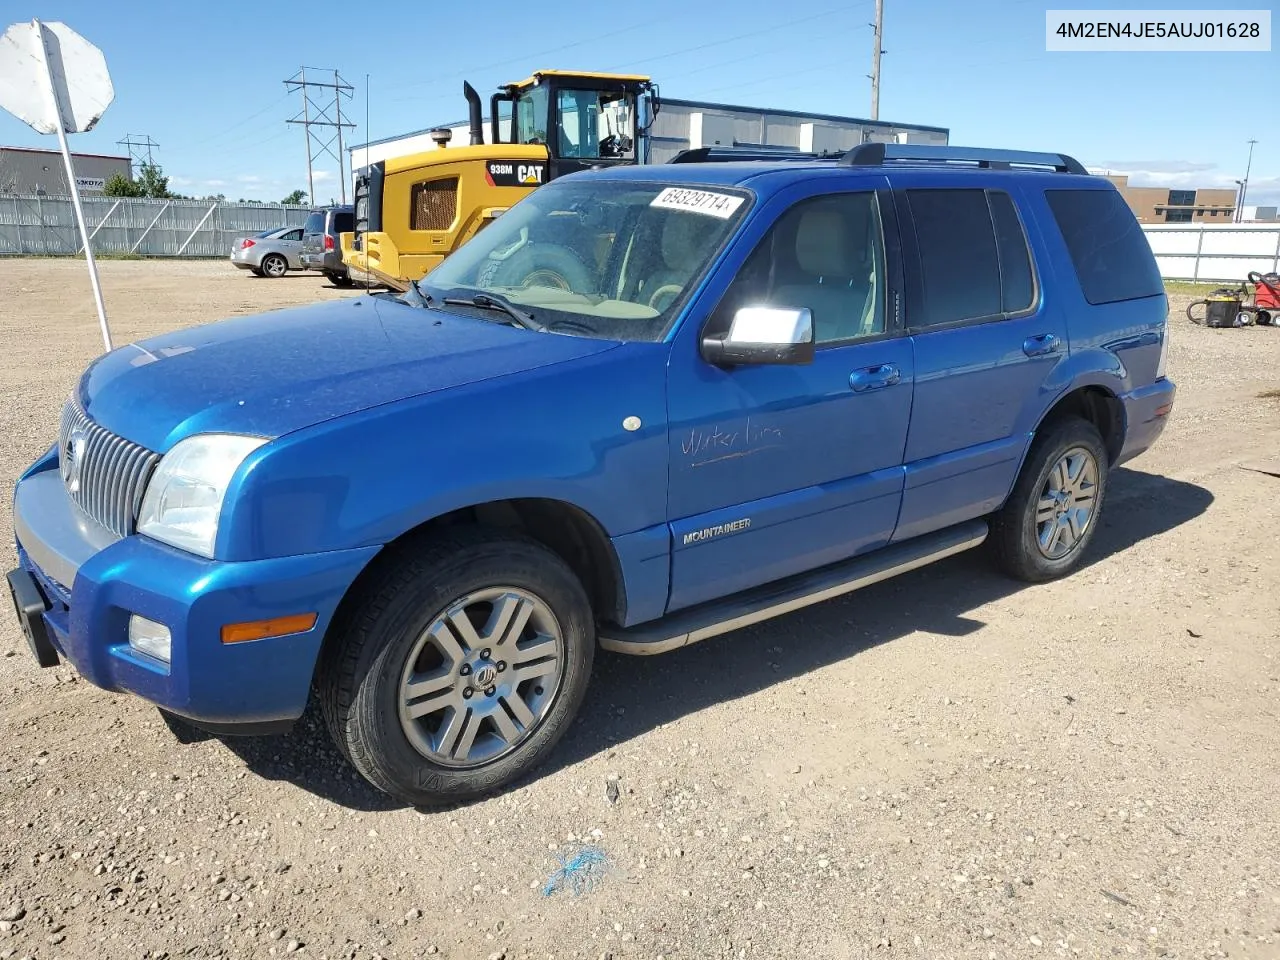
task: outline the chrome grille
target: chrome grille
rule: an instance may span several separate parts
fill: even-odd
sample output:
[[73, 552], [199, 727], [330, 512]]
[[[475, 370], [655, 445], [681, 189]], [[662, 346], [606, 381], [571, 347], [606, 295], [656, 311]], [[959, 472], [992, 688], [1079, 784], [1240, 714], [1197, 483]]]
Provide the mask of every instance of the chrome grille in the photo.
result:
[[132, 534], [148, 480], [161, 456], [118, 436], [90, 419], [74, 397], [63, 408], [59, 438], [59, 468], [69, 495], [89, 517], [120, 537]]

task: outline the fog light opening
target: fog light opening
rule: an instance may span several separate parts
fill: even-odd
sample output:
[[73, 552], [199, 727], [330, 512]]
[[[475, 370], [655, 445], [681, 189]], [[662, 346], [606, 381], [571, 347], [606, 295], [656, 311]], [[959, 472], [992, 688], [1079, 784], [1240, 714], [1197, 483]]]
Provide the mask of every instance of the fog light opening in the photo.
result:
[[167, 626], [135, 614], [130, 616], [128, 628], [128, 641], [130, 648], [136, 652], [167, 664], [171, 662], [171, 632]]

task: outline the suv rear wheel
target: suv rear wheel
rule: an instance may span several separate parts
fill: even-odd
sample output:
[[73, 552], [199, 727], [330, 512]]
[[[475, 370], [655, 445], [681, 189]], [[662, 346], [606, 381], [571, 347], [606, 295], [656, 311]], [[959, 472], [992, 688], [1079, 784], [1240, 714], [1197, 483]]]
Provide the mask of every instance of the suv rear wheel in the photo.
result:
[[567, 728], [584, 696], [593, 660], [595, 637], [589, 602], [580, 583], [560, 558], [537, 542], [522, 537], [474, 529], [434, 540], [382, 567], [380, 574], [336, 624], [318, 678], [321, 707], [333, 739], [356, 768], [374, 785], [407, 803], [431, 807], [477, 798], [511, 783], [541, 762]]
[[1036, 437], [1008, 502], [992, 519], [991, 541], [999, 564], [1008, 575], [1030, 582], [1042, 582], [1071, 573], [1081, 562], [1085, 550], [1095, 534], [1109, 476], [1107, 455], [1101, 436], [1093, 424], [1075, 417], [1058, 422]]

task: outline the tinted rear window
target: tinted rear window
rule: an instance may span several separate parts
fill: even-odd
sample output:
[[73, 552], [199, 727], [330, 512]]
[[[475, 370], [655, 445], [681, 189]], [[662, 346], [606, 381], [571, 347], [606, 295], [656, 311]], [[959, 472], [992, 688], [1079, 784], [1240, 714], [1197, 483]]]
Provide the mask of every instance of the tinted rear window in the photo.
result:
[[1163, 284], [1148, 242], [1130, 209], [1118, 192], [1111, 190], [1055, 190], [1046, 190], [1046, 198], [1064, 238], [1086, 300], [1093, 305], [1164, 294]]
[[1002, 304], [1005, 313], [1016, 313], [1031, 307], [1034, 289], [1028, 243], [1021, 223], [1010, 196], [1005, 191], [988, 191], [991, 214], [994, 223], [1001, 270]]
[[352, 213], [348, 212], [339, 212], [334, 214], [333, 223], [333, 233], [353, 232], [354, 228], [354, 217]]
[[985, 192], [980, 189], [939, 190], [914, 189], [907, 191], [920, 254], [924, 293], [924, 316], [912, 320], [912, 326], [933, 326], [964, 320], [994, 316], [1001, 313], [1001, 277], [994, 230]]
[[314, 212], [309, 215], [304, 223], [303, 229], [305, 234], [324, 233], [324, 228], [325, 217], [323, 212]]

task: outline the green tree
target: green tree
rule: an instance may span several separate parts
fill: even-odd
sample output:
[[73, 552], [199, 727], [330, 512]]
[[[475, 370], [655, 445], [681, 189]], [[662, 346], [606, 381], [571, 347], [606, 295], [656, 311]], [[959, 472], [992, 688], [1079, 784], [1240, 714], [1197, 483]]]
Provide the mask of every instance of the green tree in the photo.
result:
[[108, 178], [103, 189], [104, 195], [114, 197], [141, 197], [145, 195], [141, 185], [118, 171]]
[[304, 205], [307, 201], [307, 193], [299, 189], [295, 189], [280, 202], [285, 205]]
[[139, 171], [139, 178], [138, 183], [142, 190], [141, 195], [152, 198], [173, 198], [174, 196], [168, 189], [169, 178], [164, 176], [160, 165], [150, 164], [141, 164]]

